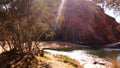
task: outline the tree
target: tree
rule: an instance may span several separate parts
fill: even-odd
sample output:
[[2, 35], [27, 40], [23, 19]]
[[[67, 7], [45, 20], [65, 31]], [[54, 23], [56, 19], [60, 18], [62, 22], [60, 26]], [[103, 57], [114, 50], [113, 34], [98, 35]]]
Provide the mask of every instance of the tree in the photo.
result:
[[[11, 50], [14, 49], [19, 52], [22, 53], [28, 53], [33, 52], [34, 47], [38, 47], [37, 46], [39, 42], [38, 42], [42, 36], [49, 37], [53, 36], [54, 34], [51, 27], [55, 20], [56, 14], [57, 13], [55, 13], [57, 9], [58, 1], [54, 0], [1, 0], [0, 3], [0, 31], [1, 29], [0, 36], [2, 37], [1, 41], [7, 43], [9, 45], [9, 49]], [[5, 44], [4, 45], [0, 45], [4, 48]], [[34, 46], [33, 44], [34, 41]]]
[[[33, 55], [41, 54], [39, 55], [43, 56], [43, 51], [40, 51], [39, 44], [40, 40], [47, 38], [49, 38], [53, 37], [55, 33], [54, 32], [52, 29], [52, 25], [54, 24], [56, 17], [57, 10], [59, 2], [60, 1], [54, 0], [0, 0], [0, 46], [3, 48], [5, 53], [3, 54], [7, 54], [8, 58], [10, 57], [11, 60], [11, 56], [13, 56], [15, 57], [16, 54], [19, 54], [19, 58], [14, 58], [12, 59], [15, 59], [15, 62], [21, 60], [28, 60], [22, 64], [28, 63], [26, 65], [32, 62], [29, 60], [34, 59], [35, 59], [35, 56]], [[8, 50], [6, 47], [6, 45], [9, 48]], [[27, 55], [27, 59], [26, 56], [22, 57], [24, 56], [22, 55]], [[21, 64], [24, 61], [20, 61]], [[11, 51], [7, 52], [5, 52], [9, 50]], [[33, 64], [35, 62], [33, 61], [32, 61]], [[25, 65], [21, 65], [23, 66]]]

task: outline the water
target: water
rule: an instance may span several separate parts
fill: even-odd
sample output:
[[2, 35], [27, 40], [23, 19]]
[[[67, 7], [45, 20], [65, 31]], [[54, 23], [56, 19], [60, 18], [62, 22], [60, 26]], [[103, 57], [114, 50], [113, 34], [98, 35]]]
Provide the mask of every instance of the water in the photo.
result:
[[104, 58], [109, 61], [112, 61], [113, 59], [117, 61], [118, 62], [120, 62], [120, 48], [103, 48], [101, 49], [88, 49], [89, 53], [100, 57], [103, 58]]
[[116, 61], [120, 62], [120, 49], [118, 48], [104, 48], [102, 49], [90, 49], [88, 50], [90, 54], [96, 55], [100, 57], [107, 59], [105, 60], [111, 61], [114, 57]]
[[55, 21], [54, 31], [55, 29], [56, 31], [57, 25], [59, 23], [59, 19], [61, 15], [64, 5], [66, 1], [67, 0], [61, 0], [61, 4], [60, 4], [58, 12], [57, 17]]
[[[110, 49], [109, 52], [107, 48], [107, 50], [105, 49], [90, 49], [86, 48], [88, 49], [83, 48], [79, 49], [69, 49], [68, 47], [66, 51], [66, 49], [62, 49], [50, 50], [45, 50], [48, 52], [54, 54], [60, 54], [68, 56], [71, 58], [76, 60], [79, 61], [80, 64], [85, 68], [111, 68], [112, 67], [111, 62], [112, 64], [114, 60], [115, 61], [114, 64], [116, 63], [118, 67], [119, 66], [120, 67], [119, 65], [120, 61], [120, 54], [119, 56], [120, 52], [120, 49], [114, 50], [113, 48], [110, 52]], [[106, 65], [97, 64], [93, 64], [96, 62], [101, 63]]]
[[[115, 61], [120, 62], [120, 48], [102, 48], [98, 49], [84, 48], [80, 48], [82, 49], [76, 48], [69, 48], [71, 49], [68, 48], [64, 49], [66, 48], [59, 49], [61, 48], [57, 49], [55, 49], [61, 52], [66, 52], [67, 54], [71, 53], [71, 56], [78, 58], [81, 56], [81, 53], [78, 52], [84, 51], [88, 53], [89, 54], [98, 56], [98, 57], [106, 59], [108, 61], [112, 61], [112, 59], [117, 60]], [[73, 52], [74, 55], [72, 55]], [[76, 54], [76, 55], [75, 56], [75, 54]]]

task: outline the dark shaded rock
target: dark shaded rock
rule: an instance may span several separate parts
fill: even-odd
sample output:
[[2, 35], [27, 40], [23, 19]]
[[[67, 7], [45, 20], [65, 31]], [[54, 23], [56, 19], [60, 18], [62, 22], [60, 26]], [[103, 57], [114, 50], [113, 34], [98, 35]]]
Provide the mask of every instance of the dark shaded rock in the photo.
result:
[[120, 37], [117, 35], [120, 34], [120, 31], [117, 30], [117, 26], [119, 26], [119, 25], [115, 20], [115, 19], [105, 14], [103, 9], [95, 4], [89, 1], [85, 0], [67, 0], [66, 4], [65, 2], [64, 17], [65, 19], [63, 23], [62, 24], [61, 28], [58, 30], [57, 31], [57, 39], [59, 39], [63, 41], [76, 42], [88, 42], [93, 44], [96, 43], [104, 43], [119, 41], [120, 39]]
[[118, 41], [120, 41], [120, 37], [119, 32], [120, 34], [120, 27], [119, 29], [120, 25], [120, 24], [115, 21], [115, 19], [107, 15], [106, 16], [106, 22], [108, 26], [113, 30], [110, 30], [114, 33], [113, 34], [117, 40]]
[[105, 63], [100, 63], [95, 61], [93, 64], [96, 64], [105, 65]]

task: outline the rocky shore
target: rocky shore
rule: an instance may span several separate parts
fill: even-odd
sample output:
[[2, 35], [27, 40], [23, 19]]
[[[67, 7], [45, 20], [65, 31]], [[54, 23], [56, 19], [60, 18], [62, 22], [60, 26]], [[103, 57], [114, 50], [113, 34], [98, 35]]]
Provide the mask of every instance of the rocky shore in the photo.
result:
[[[90, 54], [89, 54], [87, 50], [79, 50], [81, 49], [77, 50], [78, 49], [74, 50], [71, 51], [69, 48], [90, 48], [82, 45], [72, 44], [73, 43], [60, 42], [52, 41], [50, 42], [40, 42], [39, 45], [40, 49], [41, 47], [46, 49], [45, 50], [45, 51], [51, 54], [55, 55], [59, 54], [57, 55], [64, 55], [76, 60], [79, 61], [80, 65], [81, 65], [85, 68], [112, 68], [112, 63], [111, 62], [106, 60], [103, 58], [101, 58], [97, 56]], [[52, 48], [52, 49], [56, 48], [54, 49], [61, 48], [65, 48], [69, 50], [68, 52], [62, 51], [50, 50], [48, 50]], [[0, 46], [0, 54], [3, 50]]]
[[87, 51], [81, 50], [76, 50], [69, 52], [60, 51], [50, 50], [44, 50], [52, 54], [59, 54], [63, 55], [68, 56], [71, 58], [76, 60], [79, 61], [80, 64], [85, 68], [112, 68], [112, 66], [111, 62], [108, 61], [103, 58], [99, 58], [98, 56], [92, 55], [87, 53]]

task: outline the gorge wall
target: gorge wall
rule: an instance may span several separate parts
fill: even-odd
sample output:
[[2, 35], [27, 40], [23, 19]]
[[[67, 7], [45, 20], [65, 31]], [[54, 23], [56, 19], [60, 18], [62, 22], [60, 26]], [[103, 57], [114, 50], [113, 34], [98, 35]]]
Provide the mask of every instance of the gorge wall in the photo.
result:
[[120, 25], [115, 21], [115, 19], [105, 14], [103, 9], [95, 4], [87, 0], [66, 0], [66, 2], [64, 6], [64, 11], [63, 13], [64, 17], [64, 21], [62, 23], [61, 28], [56, 31], [57, 32], [56, 34], [56, 38], [63, 41], [77, 42], [81, 41], [82, 42], [100, 42], [104, 43], [109, 42], [116, 42], [120, 40], [120, 35], [119, 37], [120, 32], [118, 28], [116, 28]]

